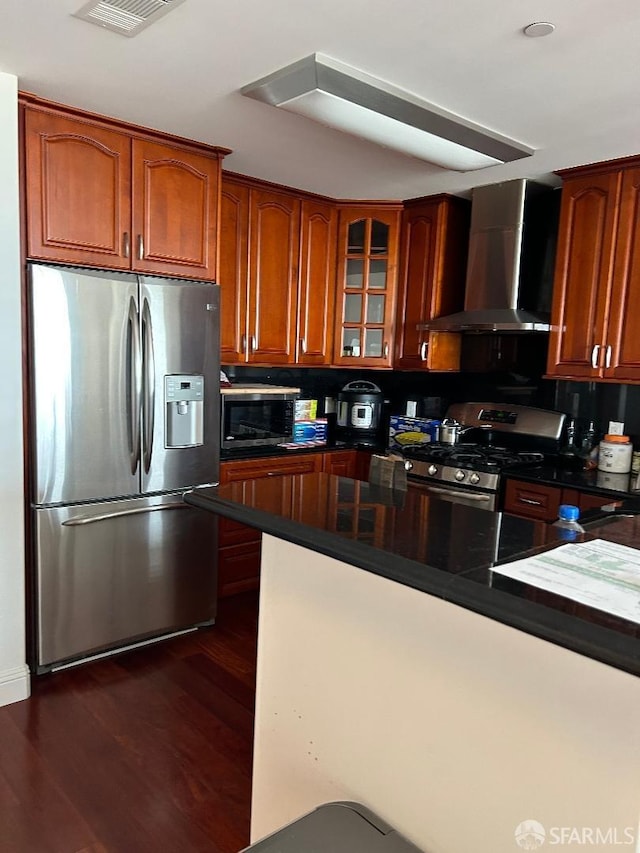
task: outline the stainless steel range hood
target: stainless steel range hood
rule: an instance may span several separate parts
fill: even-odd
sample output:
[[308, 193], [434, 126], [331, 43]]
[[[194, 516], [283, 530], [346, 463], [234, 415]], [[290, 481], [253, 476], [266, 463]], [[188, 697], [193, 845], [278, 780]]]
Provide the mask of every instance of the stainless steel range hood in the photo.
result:
[[471, 227], [464, 307], [463, 311], [431, 320], [417, 327], [424, 330], [486, 333], [493, 332], [548, 332], [550, 328], [550, 311], [560, 194], [558, 190], [523, 179], [475, 188], [472, 193]]

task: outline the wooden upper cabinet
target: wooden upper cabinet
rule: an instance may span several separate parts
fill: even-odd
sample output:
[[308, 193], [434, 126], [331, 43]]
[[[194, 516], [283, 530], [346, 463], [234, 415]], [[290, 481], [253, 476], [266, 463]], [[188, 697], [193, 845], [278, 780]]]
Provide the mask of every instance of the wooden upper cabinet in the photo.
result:
[[259, 364], [290, 364], [295, 362], [295, 347], [300, 219], [300, 199], [288, 194], [269, 190], [251, 189], [250, 196], [248, 319], [247, 362]]
[[303, 365], [327, 365], [331, 363], [335, 301], [336, 246], [337, 236], [337, 213], [335, 205], [318, 201], [303, 199], [301, 212], [300, 259], [298, 302], [297, 363]]
[[26, 173], [27, 253], [32, 258], [125, 269], [131, 267], [129, 258], [131, 210], [131, 139], [126, 135], [96, 124], [28, 108], [25, 117], [25, 169]]
[[224, 176], [221, 187], [220, 239], [219, 252], [220, 316], [221, 363], [226, 364], [235, 364], [244, 363], [246, 358], [247, 324], [248, 229], [249, 225], [249, 188]]
[[640, 166], [625, 171], [622, 178], [620, 207], [611, 297], [610, 318], [607, 335], [607, 342], [611, 347], [610, 365], [603, 370], [605, 377], [621, 381], [640, 381]]
[[133, 208], [132, 215], [133, 253], [132, 268], [141, 272], [168, 274], [213, 280], [216, 276], [216, 237], [218, 198], [219, 164], [216, 159], [171, 146], [143, 140], [133, 139]]
[[67, 263], [211, 280], [216, 278], [220, 159], [228, 150], [211, 148], [89, 114], [41, 101], [33, 96], [23, 95], [20, 102], [24, 112], [25, 192], [27, 231], [27, 252], [29, 257]]
[[387, 368], [392, 364], [401, 206], [360, 206], [344, 205], [339, 208], [338, 250], [333, 364], [341, 366]]
[[549, 375], [626, 382], [640, 382], [640, 286], [640, 157], [560, 173], [564, 177], [548, 368]]
[[453, 333], [418, 331], [418, 323], [463, 309], [469, 224], [469, 202], [450, 196], [437, 196], [407, 203], [402, 218], [400, 278], [396, 330], [395, 367], [436, 371], [456, 371], [460, 369], [461, 335]]
[[606, 354], [605, 327], [608, 317], [619, 200], [620, 171], [569, 178], [563, 184], [556, 262], [548, 370], [549, 374], [598, 379], [602, 374], [603, 358]]

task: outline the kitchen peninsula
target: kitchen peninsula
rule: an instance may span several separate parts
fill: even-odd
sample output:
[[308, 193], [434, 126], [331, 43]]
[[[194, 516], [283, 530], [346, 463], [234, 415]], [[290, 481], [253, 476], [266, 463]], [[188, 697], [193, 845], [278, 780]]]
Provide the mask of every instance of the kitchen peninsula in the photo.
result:
[[[640, 690], [639, 626], [500, 577], [490, 567], [557, 542], [555, 529], [539, 523], [444, 502], [413, 489], [394, 495], [366, 483], [320, 474], [240, 482], [216, 489], [199, 489], [185, 496], [186, 502], [263, 530], [252, 822], [252, 839], [257, 839], [324, 801], [352, 798], [369, 806], [429, 853], [472, 849], [488, 853], [515, 850], [514, 830], [522, 820], [536, 819], [546, 826], [593, 826], [637, 829], [640, 806], [640, 735], [637, 724]], [[640, 527], [635, 518], [613, 518], [587, 535], [640, 546]]]

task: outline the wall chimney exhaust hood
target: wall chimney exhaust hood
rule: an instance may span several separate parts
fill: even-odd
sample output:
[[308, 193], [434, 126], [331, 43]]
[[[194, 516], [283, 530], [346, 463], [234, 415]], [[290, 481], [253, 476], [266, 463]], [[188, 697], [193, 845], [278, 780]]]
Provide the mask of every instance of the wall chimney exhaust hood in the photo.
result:
[[548, 332], [550, 328], [550, 313], [560, 197], [560, 191], [522, 178], [501, 183], [475, 188], [472, 192], [472, 210], [464, 310], [455, 314], [436, 318], [418, 326], [420, 330], [487, 333]]

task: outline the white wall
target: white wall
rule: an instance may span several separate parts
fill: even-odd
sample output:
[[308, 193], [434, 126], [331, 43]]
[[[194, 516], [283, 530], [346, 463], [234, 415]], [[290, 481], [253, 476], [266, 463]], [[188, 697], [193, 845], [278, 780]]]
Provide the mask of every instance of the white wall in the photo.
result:
[[3, 404], [0, 408], [0, 706], [24, 699], [29, 696], [29, 676], [25, 654], [25, 609], [24, 576], [22, 399], [21, 323], [20, 278], [17, 93], [18, 80], [15, 76], [0, 72], [0, 364], [2, 368]]
[[640, 852], [640, 679], [455, 605], [270, 536], [263, 536], [251, 828], [252, 842], [325, 802], [344, 799], [363, 803], [428, 853], [513, 853], [518, 850], [514, 833], [521, 822], [536, 820], [548, 834], [543, 851], [564, 837], [567, 850]]

